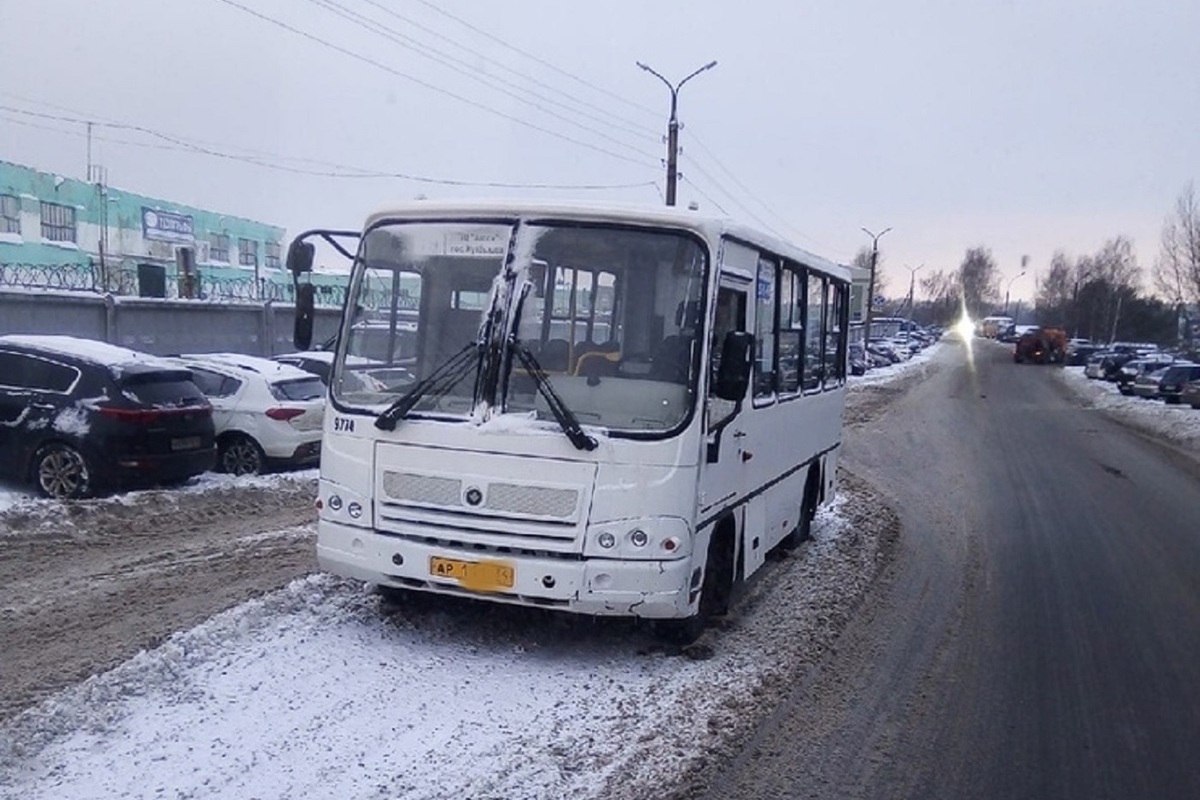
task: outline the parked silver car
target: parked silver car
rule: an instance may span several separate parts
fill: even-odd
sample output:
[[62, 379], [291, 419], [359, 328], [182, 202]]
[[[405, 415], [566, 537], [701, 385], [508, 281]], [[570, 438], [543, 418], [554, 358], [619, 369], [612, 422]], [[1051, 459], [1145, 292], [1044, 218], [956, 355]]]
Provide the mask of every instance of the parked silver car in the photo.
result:
[[1159, 383], [1159, 396], [1168, 404], [1178, 404], [1182, 402], [1182, 396], [1186, 385], [1193, 382], [1200, 382], [1200, 364], [1188, 362], [1177, 362], [1168, 368]]

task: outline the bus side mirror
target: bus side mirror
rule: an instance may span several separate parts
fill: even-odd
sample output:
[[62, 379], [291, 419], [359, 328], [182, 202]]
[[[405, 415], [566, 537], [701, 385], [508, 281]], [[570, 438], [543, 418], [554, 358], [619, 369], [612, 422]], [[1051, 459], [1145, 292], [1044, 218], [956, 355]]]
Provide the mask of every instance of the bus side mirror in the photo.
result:
[[314, 294], [314, 286], [310, 283], [301, 283], [296, 286], [295, 318], [294, 322], [293, 343], [298, 350], [307, 350], [311, 344], [313, 332], [315, 299]]
[[754, 338], [751, 333], [742, 331], [728, 331], [722, 344], [721, 359], [712, 394], [717, 398], [739, 403], [745, 396], [749, 383], [754, 354]]
[[287, 268], [297, 280], [302, 273], [312, 273], [315, 249], [313, 244], [296, 238], [289, 246], [287, 257]]

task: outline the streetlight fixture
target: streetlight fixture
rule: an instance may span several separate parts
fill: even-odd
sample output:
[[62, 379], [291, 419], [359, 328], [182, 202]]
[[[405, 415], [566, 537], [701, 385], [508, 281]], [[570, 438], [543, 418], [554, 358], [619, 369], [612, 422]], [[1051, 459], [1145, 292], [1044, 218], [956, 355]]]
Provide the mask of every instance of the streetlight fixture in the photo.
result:
[[716, 66], [718, 61], [714, 60], [692, 72], [676, 84], [672, 84], [669, 80], [646, 64], [642, 62], [635, 62], [641, 69], [659, 78], [668, 88], [671, 94], [670, 116], [668, 122], [668, 144], [666, 205], [673, 207], [676, 203], [678, 134], [677, 105], [678, 92], [687, 81], [699, 74]]
[[873, 312], [876, 271], [878, 252], [878, 240], [893, 228], [887, 227], [877, 235], [862, 226], [862, 231], [873, 239], [870, 272], [865, 320], [865, 340], [869, 341], [871, 337], [871, 329]]

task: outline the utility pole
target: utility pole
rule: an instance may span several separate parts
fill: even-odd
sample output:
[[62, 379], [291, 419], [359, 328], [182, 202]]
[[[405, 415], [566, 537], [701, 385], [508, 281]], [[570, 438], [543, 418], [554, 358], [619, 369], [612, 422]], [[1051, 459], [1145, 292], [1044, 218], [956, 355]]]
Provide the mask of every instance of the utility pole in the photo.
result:
[[878, 253], [878, 240], [893, 228], [887, 227], [877, 235], [864, 227], [860, 229], [873, 239], [870, 273], [865, 320], [865, 341], [869, 341], [871, 337], [871, 330], [873, 311], [876, 272]]
[[912, 268], [905, 265], [910, 272], [910, 289], [908, 295], [908, 319], [910, 330], [913, 317], [914, 296], [915, 284], [915, 274], [926, 265], [923, 263], [916, 268]]
[[671, 94], [670, 116], [668, 122], [667, 151], [667, 176], [666, 205], [674, 206], [676, 202], [678, 137], [677, 100], [678, 92], [687, 81], [699, 74], [716, 66], [718, 62], [714, 60], [697, 69], [674, 85], [662, 75], [643, 62], [635, 62], [641, 69], [659, 78], [668, 88]]
[[[1010, 291], [1012, 283], [1026, 274], [1026, 270], [1023, 269], [1021, 272], [1009, 281], [1006, 287], [1004, 309], [1004, 315], [1008, 316], [1009, 301]], [[1023, 265], [1028, 261], [1026, 256], [1023, 260]]]

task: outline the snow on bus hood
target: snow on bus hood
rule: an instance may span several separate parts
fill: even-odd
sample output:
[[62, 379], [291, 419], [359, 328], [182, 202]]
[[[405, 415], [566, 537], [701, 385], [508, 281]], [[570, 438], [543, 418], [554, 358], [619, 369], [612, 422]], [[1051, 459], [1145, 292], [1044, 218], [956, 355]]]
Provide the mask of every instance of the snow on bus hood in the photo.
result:
[[[478, 432], [486, 434], [499, 434], [535, 436], [564, 436], [562, 428], [553, 419], [538, 419], [535, 411], [495, 414], [483, 419], [484, 413], [478, 413], [472, 421], [476, 424]], [[582, 427], [585, 432], [597, 438], [607, 438], [607, 430], [600, 428], [596, 428], [583, 425]]]

